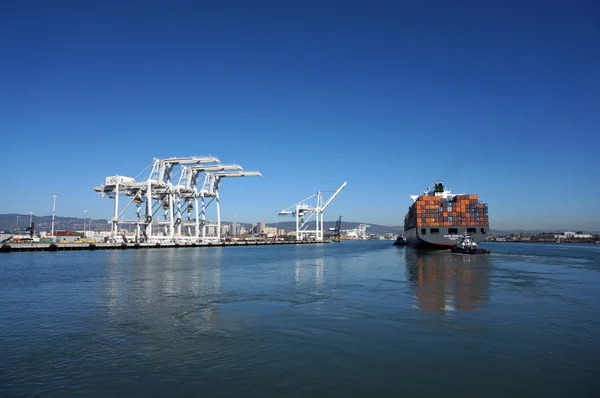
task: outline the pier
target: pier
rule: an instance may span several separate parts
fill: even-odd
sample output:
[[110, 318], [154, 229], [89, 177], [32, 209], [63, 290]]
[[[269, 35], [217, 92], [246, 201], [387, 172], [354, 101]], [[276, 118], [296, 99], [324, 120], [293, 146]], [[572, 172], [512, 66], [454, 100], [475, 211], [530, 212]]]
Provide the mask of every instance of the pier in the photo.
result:
[[194, 243], [190, 242], [178, 243], [167, 243], [163, 242], [159, 243], [61, 243], [57, 244], [53, 243], [17, 243], [3, 244], [0, 247], [0, 253], [32, 252], [80, 251], [95, 250], [115, 250], [138, 249], [180, 248], [203, 247], [226, 247], [249, 246], [279, 245], [314, 244], [330, 243], [327, 241], [318, 242], [314, 241], [234, 241], [226, 242], [204, 242]]

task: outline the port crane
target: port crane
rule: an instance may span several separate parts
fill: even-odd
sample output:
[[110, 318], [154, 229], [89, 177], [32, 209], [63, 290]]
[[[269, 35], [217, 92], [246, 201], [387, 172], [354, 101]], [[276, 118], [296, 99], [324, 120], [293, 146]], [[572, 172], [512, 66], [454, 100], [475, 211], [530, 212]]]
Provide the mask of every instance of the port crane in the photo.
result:
[[[220, 240], [221, 227], [220, 220], [219, 188], [222, 178], [257, 176], [262, 176], [259, 171], [243, 171], [242, 166], [221, 164], [218, 158], [211, 156], [155, 159], [151, 164], [134, 178], [117, 175], [106, 177], [105, 183], [92, 188], [103, 197], [115, 200], [112, 220], [112, 237], [117, 238], [119, 224], [136, 225], [136, 241], [205, 241]], [[206, 216], [206, 209], [214, 200], [216, 204], [216, 224], [208, 224]], [[135, 219], [124, 218], [125, 212], [131, 205], [135, 206]], [[129, 201], [122, 210], [119, 205], [119, 196], [131, 197]], [[216, 232], [207, 237], [208, 227], [216, 228]], [[139, 180], [135, 180], [149, 170], [149, 174]], [[187, 212], [187, 220], [183, 221], [183, 212]], [[162, 207], [163, 212], [162, 217], [159, 213]], [[205, 199], [209, 199], [208, 205]]]
[[[323, 241], [324, 233], [323, 223], [324, 219], [324, 211], [329, 206], [332, 201], [342, 190], [348, 182], [344, 182], [326, 202], [323, 202], [322, 192], [320, 190], [316, 193], [289, 207], [279, 212], [278, 215], [291, 215], [295, 216], [296, 226], [296, 240], [303, 240], [312, 235], [316, 241]], [[316, 197], [316, 206], [308, 205], [306, 202]], [[314, 217], [315, 229], [309, 229]]]
[[328, 233], [325, 235], [329, 238], [336, 242], [340, 242], [341, 240], [341, 228], [342, 216], [340, 215], [339, 219], [335, 222], [335, 227], [329, 229]]

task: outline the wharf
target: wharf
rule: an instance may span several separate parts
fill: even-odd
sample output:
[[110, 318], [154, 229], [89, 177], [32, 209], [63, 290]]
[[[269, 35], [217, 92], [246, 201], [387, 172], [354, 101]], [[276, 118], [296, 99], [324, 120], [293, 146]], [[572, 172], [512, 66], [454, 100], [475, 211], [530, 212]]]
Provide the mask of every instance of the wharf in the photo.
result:
[[330, 243], [327, 241], [318, 242], [314, 241], [235, 241], [233, 242], [217, 242], [187, 243], [61, 243], [57, 244], [53, 243], [18, 243], [2, 244], [0, 247], [0, 253], [23, 252], [36, 252], [45, 251], [49, 252], [62, 251], [110, 250], [139, 249], [176, 248], [205, 247], [226, 247], [249, 246], [278, 245], [325, 243]]

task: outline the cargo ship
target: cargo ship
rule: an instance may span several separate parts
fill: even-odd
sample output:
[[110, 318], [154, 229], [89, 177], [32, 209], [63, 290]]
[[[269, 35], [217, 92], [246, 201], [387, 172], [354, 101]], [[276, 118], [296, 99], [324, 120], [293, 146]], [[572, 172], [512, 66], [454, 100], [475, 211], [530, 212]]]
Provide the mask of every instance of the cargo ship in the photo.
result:
[[488, 212], [488, 204], [479, 202], [477, 194], [453, 194], [445, 188], [442, 182], [437, 182], [432, 190], [428, 189], [421, 195], [410, 195], [414, 202], [409, 208], [404, 220], [404, 232], [408, 245], [416, 248], [447, 249], [455, 247], [463, 235], [468, 234], [475, 243], [485, 240], [489, 229]]

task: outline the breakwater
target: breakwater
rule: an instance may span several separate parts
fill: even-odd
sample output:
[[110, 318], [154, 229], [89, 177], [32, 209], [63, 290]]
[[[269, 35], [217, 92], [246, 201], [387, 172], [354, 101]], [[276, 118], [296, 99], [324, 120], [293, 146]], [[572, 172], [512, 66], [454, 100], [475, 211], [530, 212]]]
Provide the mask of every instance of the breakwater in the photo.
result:
[[36, 252], [77, 251], [100, 250], [148, 249], [165, 248], [205, 247], [225, 247], [248, 246], [304, 244], [329, 243], [328, 241], [319, 242], [311, 241], [233, 241], [229, 242], [169, 243], [61, 243], [57, 244], [53, 243], [19, 243], [3, 244], [0, 248], [0, 253], [27, 252]]

